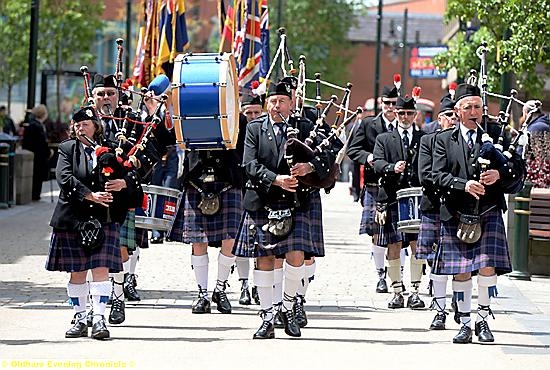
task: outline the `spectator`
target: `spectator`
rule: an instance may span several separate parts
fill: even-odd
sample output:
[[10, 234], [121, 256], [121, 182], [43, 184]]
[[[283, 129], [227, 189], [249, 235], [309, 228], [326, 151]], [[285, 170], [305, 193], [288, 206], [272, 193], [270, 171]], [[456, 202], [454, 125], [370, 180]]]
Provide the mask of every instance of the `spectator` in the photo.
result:
[[543, 113], [540, 106], [536, 107], [536, 100], [530, 100], [525, 103], [523, 110], [523, 115], [521, 119], [522, 124], [525, 120], [529, 111], [534, 110], [532, 117], [527, 129], [529, 133], [534, 134], [532, 133], [550, 132], [550, 118], [548, 114]]
[[4, 133], [9, 134], [15, 136], [17, 135], [16, 129], [13, 121], [9, 116], [7, 113], [6, 108], [5, 106], [0, 106], [0, 128]]
[[48, 173], [49, 169], [48, 162], [50, 155], [50, 151], [48, 147], [44, 123], [48, 116], [46, 105], [41, 104], [36, 106], [31, 110], [31, 114], [28, 121], [23, 123], [24, 129], [22, 147], [34, 153], [33, 174], [32, 199], [36, 201], [40, 200], [40, 195], [42, 186], [42, 182], [48, 179]]

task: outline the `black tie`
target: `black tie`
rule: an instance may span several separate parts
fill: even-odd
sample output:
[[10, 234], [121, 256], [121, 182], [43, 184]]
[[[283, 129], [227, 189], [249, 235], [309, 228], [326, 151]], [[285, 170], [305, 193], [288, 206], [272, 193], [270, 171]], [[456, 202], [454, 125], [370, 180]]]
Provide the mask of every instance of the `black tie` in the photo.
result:
[[404, 148], [406, 153], [408, 150], [409, 144], [408, 131], [404, 130], [406, 131], [403, 131], [403, 140], [402, 138]]
[[388, 127], [389, 132], [393, 132], [394, 128], [393, 124], [391, 122]]
[[278, 130], [276, 134], [276, 141], [277, 147], [280, 147], [281, 143], [282, 143], [283, 139], [286, 135], [285, 124], [284, 122], [276, 122], [278, 123], [274, 123], [274, 126], [278, 127]]
[[474, 133], [475, 135], [475, 130], [469, 130], [467, 133], [468, 139], [467, 144], [470, 151], [473, 147], [474, 145], [473, 138]]
[[89, 147], [85, 147], [86, 157], [88, 165], [88, 171], [91, 172], [93, 168], [93, 161], [92, 154], [94, 150], [93, 148]]

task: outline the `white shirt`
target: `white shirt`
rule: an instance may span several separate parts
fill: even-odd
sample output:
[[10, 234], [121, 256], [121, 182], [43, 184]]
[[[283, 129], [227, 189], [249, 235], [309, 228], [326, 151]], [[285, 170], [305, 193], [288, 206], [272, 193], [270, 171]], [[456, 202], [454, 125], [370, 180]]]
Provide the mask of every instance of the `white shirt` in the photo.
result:
[[404, 131], [407, 131], [408, 141], [409, 139], [409, 144], [411, 143], [413, 135], [414, 129], [414, 125], [410, 125], [412, 126], [407, 129], [406, 130], [399, 126], [398, 127], [398, 131], [402, 140], [403, 140], [404, 135]]
[[[463, 138], [465, 143], [468, 144], [468, 131], [471, 131], [465, 125], [461, 124], [460, 123], [460, 128], [461, 134]], [[477, 129], [473, 129], [474, 133], [472, 136], [472, 140], [474, 144], [476, 143], [477, 133]]]
[[[276, 126], [275, 123], [271, 117], [272, 116], [269, 116], [269, 120], [272, 126], [275, 136], [277, 136], [279, 132], [280, 129], [279, 126]], [[283, 121], [280, 121], [276, 123], [282, 122]]]
[[393, 127], [394, 130], [398, 125], [397, 124], [397, 119], [392, 120], [394, 121], [389, 121], [385, 116], [383, 113], [381, 116], [386, 126], [386, 130], [389, 131], [390, 131], [390, 127], [389, 129], [390, 123]]

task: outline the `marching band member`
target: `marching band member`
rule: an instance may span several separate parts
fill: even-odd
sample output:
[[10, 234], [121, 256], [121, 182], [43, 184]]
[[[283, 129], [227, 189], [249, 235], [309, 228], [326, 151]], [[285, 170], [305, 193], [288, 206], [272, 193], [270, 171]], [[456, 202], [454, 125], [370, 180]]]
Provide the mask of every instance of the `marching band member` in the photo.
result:
[[380, 232], [374, 236], [373, 242], [377, 245], [387, 247], [388, 271], [394, 292], [394, 296], [388, 304], [388, 308], [403, 308], [404, 304], [400, 257], [402, 245], [410, 245], [412, 252], [410, 267], [412, 292], [407, 301], [407, 306], [413, 309], [424, 308], [424, 302], [419, 298], [418, 293], [422, 275], [423, 261], [414, 257], [417, 234], [402, 233], [397, 230], [398, 210], [396, 194], [399, 189], [420, 186], [417, 173], [418, 149], [420, 138], [423, 134], [414, 124], [417, 113], [414, 98], [398, 97], [396, 107], [398, 122], [398, 127], [391, 132], [384, 133], [377, 136], [373, 156], [373, 163], [375, 171], [381, 175], [380, 186], [377, 198], [377, 202], [383, 205], [383, 209], [378, 210], [376, 217]]
[[234, 250], [236, 255], [246, 257], [257, 257], [254, 273], [254, 281], [259, 293], [261, 310], [262, 324], [252, 338], [257, 339], [267, 339], [274, 338], [273, 313], [273, 290], [275, 257], [286, 258], [284, 269], [284, 294], [282, 308], [285, 333], [290, 336], [297, 337], [301, 336], [300, 327], [295, 320], [293, 308], [297, 290], [304, 276], [304, 259], [313, 256], [324, 256], [322, 232], [322, 217], [319, 194], [299, 185], [297, 177], [316, 171], [320, 177], [328, 175], [331, 162], [328, 154], [324, 151], [307, 163], [290, 164], [284, 159], [287, 128], [286, 123], [298, 129], [297, 138], [304, 141], [314, 125], [309, 121], [301, 120], [291, 116], [291, 87], [287, 84], [281, 81], [268, 93], [267, 106], [268, 115], [252, 122], [247, 125], [243, 165], [249, 178], [243, 203], [245, 210], [241, 223]]
[[[252, 295], [249, 289], [250, 258], [240, 257], [236, 257], [236, 265], [239, 278], [241, 282], [241, 294], [239, 300], [239, 304], [246, 305], [252, 304], [252, 300], [254, 300], [255, 304], [259, 304], [259, 299], [256, 286], [252, 286]], [[263, 109], [263, 103], [260, 96], [254, 96], [247, 94], [243, 94], [241, 98], [241, 113], [240, 118], [243, 123], [240, 124], [242, 130], [246, 130], [246, 124], [258, 118], [264, 114]]]
[[[422, 199], [420, 204], [421, 216], [421, 222], [416, 251], [416, 259], [426, 259], [431, 267], [434, 255], [439, 243], [440, 219], [439, 215], [440, 203], [440, 198], [439, 189], [434, 185], [432, 177], [432, 157], [436, 135], [442, 130], [446, 130], [455, 126], [456, 120], [456, 116], [454, 110], [454, 101], [446, 95], [441, 101], [440, 110], [438, 114], [436, 123], [440, 128], [433, 132], [425, 135], [421, 137], [418, 159], [418, 169], [419, 179], [423, 189]], [[430, 330], [445, 330], [446, 314], [445, 310], [446, 304], [446, 297], [447, 275], [438, 275], [432, 272], [430, 277], [434, 296], [431, 308], [435, 308], [437, 312], [430, 326]]]
[[[382, 112], [374, 118], [370, 117], [364, 118], [356, 129], [355, 129], [347, 150], [347, 154], [350, 159], [364, 166], [364, 186], [360, 197], [363, 207], [362, 219], [360, 226], [359, 234], [366, 234], [374, 238], [378, 230], [375, 223], [376, 201], [378, 195], [380, 175], [376, 173], [373, 165], [375, 141], [378, 135], [387, 132], [392, 132], [397, 126], [397, 119], [395, 111], [395, 107], [398, 95], [398, 91], [396, 87], [385, 86], [381, 94], [382, 106]], [[383, 246], [377, 245], [372, 242], [372, 254], [379, 281], [376, 288], [376, 293], [384, 293], [388, 292], [386, 281], [386, 270], [384, 265], [386, 250]]]
[[[93, 314], [92, 339], [104, 339], [110, 336], [104, 320], [104, 314], [111, 289], [111, 284], [108, 280], [109, 271], [122, 271], [121, 252], [119, 246], [119, 229], [126, 216], [127, 209], [133, 206], [142, 195], [138, 177], [134, 171], [127, 172], [121, 167], [120, 171], [125, 175], [120, 178], [110, 178], [117, 163], [116, 158], [109, 166], [103, 167], [98, 166], [100, 158], [85, 136], [96, 142], [100, 141], [103, 128], [93, 108], [87, 106], [77, 111], [73, 116], [71, 130], [71, 138], [60, 144], [56, 176], [61, 190], [58, 202], [50, 223], [53, 228], [46, 268], [51, 271], [66, 271], [72, 273], [67, 288], [69, 300], [75, 311], [75, 324], [65, 335], [68, 339], [88, 336], [88, 328], [86, 317], [86, 301], [90, 294]], [[87, 270], [92, 270], [93, 281], [86, 283]]]
[[[441, 188], [442, 193], [440, 245], [435, 256], [433, 272], [437, 274], [453, 275], [453, 297], [459, 307], [454, 318], [463, 325], [453, 339], [453, 343], [470, 343], [472, 339], [471, 321], [470, 317], [472, 289], [471, 274], [478, 274], [478, 308], [475, 326], [475, 332], [480, 342], [493, 342], [494, 338], [487, 322], [488, 316], [493, 314], [490, 308], [491, 298], [497, 295], [497, 276], [511, 271], [510, 261], [502, 212], [507, 209], [503, 193], [507, 191], [506, 183], [517, 175], [507, 163], [500, 168], [492, 168], [485, 170], [478, 159], [483, 131], [478, 125], [481, 121], [483, 105], [479, 87], [468, 84], [462, 84], [457, 87], [455, 111], [458, 117], [458, 124], [454, 129], [443, 132], [436, 136], [433, 157], [432, 174], [434, 183]], [[501, 128], [488, 122], [486, 130], [493, 140], [497, 140]]]
[[183, 198], [174, 223], [169, 239], [192, 245], [191, 265], [194, 271], [198, 287], [198, 297], [192, 307], [192, 314], [211, 313], [211, 306], [208, 297], [208, 270], [209, 260], [207, 250], [209, 245], [213, 247], [221, 247], [218, 256], [218, 273], [215, 287], [212, 296], [212, 301], [217, 304], [217, 310], [222, 313], [231, 314], [232, 307], [226, 293], [227, 281], [232, 268], [235, 263], [235, 257], [232, 252], [235, 237], [237, 233], [242, 212], [241, 199], [242, 199], [243, 173], [241, 165], [244, 130], [240, 130], [236, 149], [224, 151], [220, 150], [192, 150], [187, 152], [184, 163], [184, 174], [182, 180], [185, 189]]

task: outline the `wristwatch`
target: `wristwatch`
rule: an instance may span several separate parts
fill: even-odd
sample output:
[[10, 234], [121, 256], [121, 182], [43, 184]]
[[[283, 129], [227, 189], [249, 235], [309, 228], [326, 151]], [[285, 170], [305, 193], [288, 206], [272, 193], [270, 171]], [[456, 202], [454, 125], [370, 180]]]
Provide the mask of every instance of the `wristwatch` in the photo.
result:
[[311, 171], [309, 172], [315, 172], [316, 170], [314, 166], [311, 162], [308, 162], [308, 166], [309, 164]]

